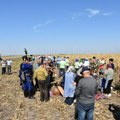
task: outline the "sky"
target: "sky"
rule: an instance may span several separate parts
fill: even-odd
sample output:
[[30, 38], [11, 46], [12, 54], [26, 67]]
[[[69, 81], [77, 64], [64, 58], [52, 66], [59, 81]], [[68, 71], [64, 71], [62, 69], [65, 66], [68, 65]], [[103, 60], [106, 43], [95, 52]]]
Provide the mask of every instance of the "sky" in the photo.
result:
[[89, 54], [94, 53], [120, 53], [120, 0], [0, 0], [0, 55], [19, 55], [24, 54], [24, 48], [28, 49], [28, 54], [58, 54], [65, 53], [72, 54], [85, 53]]

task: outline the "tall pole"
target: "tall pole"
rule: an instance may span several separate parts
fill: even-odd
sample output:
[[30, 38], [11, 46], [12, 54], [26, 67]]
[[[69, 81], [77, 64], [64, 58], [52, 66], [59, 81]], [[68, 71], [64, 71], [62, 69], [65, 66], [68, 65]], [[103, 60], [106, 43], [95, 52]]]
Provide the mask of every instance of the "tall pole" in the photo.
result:
[[0, 55], [0, 60], [2, 60], [1, 53]]

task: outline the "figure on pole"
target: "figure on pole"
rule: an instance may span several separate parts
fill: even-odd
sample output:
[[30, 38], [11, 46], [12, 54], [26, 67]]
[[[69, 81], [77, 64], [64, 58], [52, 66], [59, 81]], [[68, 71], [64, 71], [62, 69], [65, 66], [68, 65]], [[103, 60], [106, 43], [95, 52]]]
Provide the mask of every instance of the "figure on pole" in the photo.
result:
[[26, 48], [24, 48], [25, 55], [27, 56], [28, 53]]

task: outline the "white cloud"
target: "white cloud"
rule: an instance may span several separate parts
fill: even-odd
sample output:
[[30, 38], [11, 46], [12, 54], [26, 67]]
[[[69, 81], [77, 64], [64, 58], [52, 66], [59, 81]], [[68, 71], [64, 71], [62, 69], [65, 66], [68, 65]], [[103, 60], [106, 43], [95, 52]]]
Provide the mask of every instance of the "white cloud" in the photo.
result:
[[72, 14], [71, 18], [73, 21], [76, 20], [80, 20], [81, 18], [86, 16], [86, 14], [88, 18], [90, 18], [98, 16], [105, 17], [105, 16], [109, 16], [113, 15], [113, 12], [105, 12], [107, 11], [103, 12], [104, 11], [97, 9], [87, 8], [79, 12], [73, 13]]
[[110, 16], [114, 13], [110, 12], [107, 12], [109, 13], [104, 13], [101, 15], [106, 16]]
[[91, 17], [96, 16], [100, 14], [100, 10], [94, 9], [85, 9], [88, 13], [88, 17]]
[[34, 25], [33, 28], [34, 33], [35, 32], [39, 32], [40, 28], [46, 26], [54, 21], [53, 19], [49, 20], [48, 20], [43, 23], [37, 24], [39, 25]]

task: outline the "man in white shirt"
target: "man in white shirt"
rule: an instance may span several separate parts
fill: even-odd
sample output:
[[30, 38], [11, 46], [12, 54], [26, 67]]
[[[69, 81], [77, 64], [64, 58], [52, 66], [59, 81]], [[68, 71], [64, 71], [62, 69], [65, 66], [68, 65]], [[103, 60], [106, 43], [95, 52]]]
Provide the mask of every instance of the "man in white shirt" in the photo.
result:
[[6, 62], [7, 61], [3, 60], [1, 62], [2, 71], [2, 75], [6, 73]]
[[10, 74], [11, 74], [12, 64], [13, 63], [11, 59], [9, 58], [7, 61], [7, 73]]
[[69, 57], [67, 57], [65, 63], [66, 61], [66, 70], [68, 70], [69, 66]]
[[81, 64], [80, 62], [80, 67], [89, 67], [90, 65], [90, 60], [89, 62], [88, 58], [84, 59], [83, 58]]
[[102, 65], [106, 63], [105, 58], [104, 60], [104, 56], [100, 61], [100, 65], [101, 63]]
[[87, 67], [91, 66], [90, 65], [90, 63], [87, 57], [85, 60], [84, 66]]

